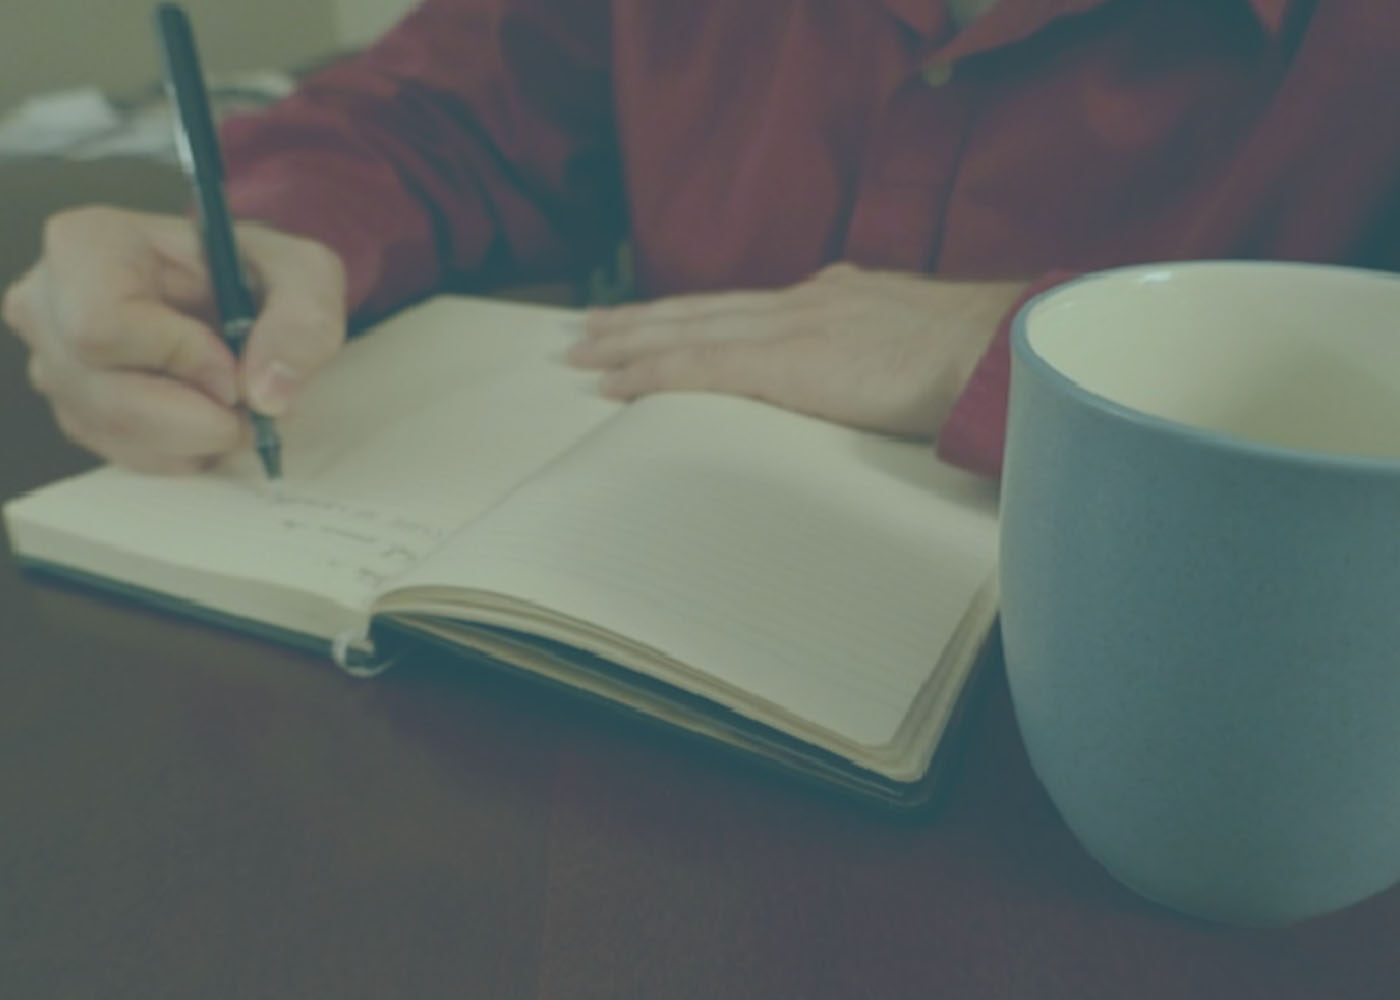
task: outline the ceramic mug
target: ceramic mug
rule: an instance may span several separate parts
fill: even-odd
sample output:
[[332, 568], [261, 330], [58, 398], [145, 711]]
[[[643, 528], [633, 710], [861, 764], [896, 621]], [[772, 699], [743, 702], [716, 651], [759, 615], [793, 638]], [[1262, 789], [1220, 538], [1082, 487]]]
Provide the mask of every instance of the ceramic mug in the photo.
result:
[[1204, 262], [1128, 268], [1092, 274], [1038, 296], [1017, 315], [1012, 338], [1012, 379], [1002, 497], [1001, 589], [1004, 654], [1016, 713], [1034, 769], [1081, 844], [1115, 877], [1148, 897], [1190, 914], [1232, 923], [1276, 925], [1347, 906], [1400, 881], [1400, 276], [1338, 267], [1258, 262]]

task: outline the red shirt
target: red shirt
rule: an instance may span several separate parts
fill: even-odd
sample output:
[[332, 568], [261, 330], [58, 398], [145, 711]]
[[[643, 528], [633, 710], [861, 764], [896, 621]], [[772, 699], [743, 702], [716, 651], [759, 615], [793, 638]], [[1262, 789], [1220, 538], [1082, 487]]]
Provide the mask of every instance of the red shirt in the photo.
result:
[[[626, 235], [643, 295], [797, 282], [831, 261], [961, 276], [1025, 277], [1150, 260], [1222, 257], [1300, 258], [1400, 267], [1400, 5], [1393, 0], [1001, 0], [991, 13], [956, 32], [938, 0], [430, 0], [368, 52], [325, 71], [271, 113], [231, 123], [224, 132], [235, 212], [327, 241], [346, 258], [355, 310], [378, 314], [433, 290], [576, 273]], [[987, 472], [998, 468], [1007, 376], [1004, 335], [975, 374], [939, 440], [943, 454]]]

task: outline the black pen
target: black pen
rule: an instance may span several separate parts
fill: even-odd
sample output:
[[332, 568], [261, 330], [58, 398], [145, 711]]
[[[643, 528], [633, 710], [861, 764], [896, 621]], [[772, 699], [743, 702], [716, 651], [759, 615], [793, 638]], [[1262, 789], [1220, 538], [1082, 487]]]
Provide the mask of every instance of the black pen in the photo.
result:
[[[155, 8], [155, 21], [163, 55], [168, 93], [175, 105], [175, 139], [180, 161], [193, 189], [207, 265], [223, 338], [235, 357], [239, 357], [256, 319], [256, 308], [244, 276], [235, 242], [233, 225], [223, 192], [223, 163], [191, 23], [185, 11], [177, 4], [163, 2]], [[276, 480], [281, 474], [281, 442], [272, 418], [250, 410], [256, 448], [268, 477]]]

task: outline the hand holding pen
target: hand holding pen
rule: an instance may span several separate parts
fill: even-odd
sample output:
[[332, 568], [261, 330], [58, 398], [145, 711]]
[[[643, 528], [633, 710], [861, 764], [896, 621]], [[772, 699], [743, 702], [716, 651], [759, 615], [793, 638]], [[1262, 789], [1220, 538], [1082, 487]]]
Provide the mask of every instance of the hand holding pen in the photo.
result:
[[[188, 17], [178, 5], [166, 3], [156, 7], [156, 21], [165, 67], [167, 87], [175, 109], [176, 143], [182, 165], [193, 187], [208, 272], [223, 339], [236, 358], [242, 355], [257, 316], [254, 301], [244, 277], [243, 264], [235, 244], [233, 224], [224, 199], [222, 159], [193, 33]], [[269, 479], [281, 477], [281, 441], [271, 416], [250, 409], [255, 447]]]
[[110, 462], [146, 472], [187, 473], [250, 444], [247, 408], [269, 416], [281, 416], [299, 393], [337, 353], [345, 335], [347, 278], [340, 257], [321, 242], [242, 222], [237, 227], [238, 250], [256, 294], [257, 320], [239, 358], [226, 346], [214, 320], [218, 312], [201, 241], [189, 218], [97, 205], [65, 210], [51, 217], [44, 227], [39, 259], [3, 296], [3, 321], [27, 345], [30, 382], [48, 401], [65, 436]]

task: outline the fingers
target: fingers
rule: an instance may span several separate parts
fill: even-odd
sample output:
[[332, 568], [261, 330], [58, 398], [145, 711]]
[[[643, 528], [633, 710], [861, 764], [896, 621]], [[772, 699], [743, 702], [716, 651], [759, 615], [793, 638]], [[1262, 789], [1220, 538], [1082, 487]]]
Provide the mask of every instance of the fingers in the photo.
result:
[[[60, 427], [70, 439], [116, 463], [145, 472], [176, 473], [198, 470], [216, 457], [248, 444], [248, 428], [235, 412], [208, 399], [205, 394], [164, 377], [140, 372], [99, 372], [85, 379], [81, 389], [53, 397], [55, 414]], [[31, 377], [42, 387], [46, 378], [42, 364], [31, 362]]]
[[186, 220], [96, 207], [61, 212], [46, 222], [42, 259], [5, 297], [6, 319], [48, 367], [56, 371], [66, 367], [160, 371], [195, 386], [227, 406], [237, 401], [236, 372], [232, 357], [209, 325], [171, 307], [165, 287], [193, 297], [205, 283], [193, 228]]
[[0, 317], [16, 336], [27, 344], [33, 345], [27, 333], [32, 327], [32, 306], [30, 301], [35, 280], [33, 267], [28, 272], [9, 286], [0, 302]]
[[607, 397], [626, 401], [660, 391], [709, 391], [744, 396], [797, 409], [805, 409], [792, 363], [800, 354], [800, 345], [795, 339], [716, 340], [645, 355], [607, 372], [600, 381], [599, 389]]
[[46, 224], [41, 259], [4, 295], [0, 313], [30, 349], [30, 381], [48, 398], [59, 424], [70, 437], [109, 460], [151, 472], [194, 469], [227, 450], [247, 444], [247, 423], [236, 411], [241, 399], [272, 415], [281, 414], [308, 379], [336, 353], [344, 336], [345, 279], [338, 256], [320, 244], [249, 224], [239, 225], [239, 242], [264, 303], [242, 360], [235, 359], [216, 329], [207, 274], [197, 230], [188, 219], [96, 207], [59, 213]]
[[569, 352], [570, 362], [584, 368], [611, 368], [630, 363], [652, 353], [725, 341], [770, 339], [787, 336], [811, 328], [818, 307], [804, 285], [776, 291], [729, 293], [688, 296], [591, 312], [584, 335]]
[[846, 262], [829, 265], [805, 281], [780, 289], [679, 295], [651, 302], [590, 311], [584, 336], [570, 353], [570, 360], [581, 367], [610, 368], [658, 351], [719, 341], [786, 337], [814, 329], [823, 323], [824, 313], [855, 283], [863, 282], [869, 273]]
[[69, 330], [63, 344], [54, 344], [54, 349], [65, 348], [71, 362], [84, 368], [98, 370], [131, 370], [164, 373], [176, 380], [190, 384], [229, 408], [239, 399], [234, 358], [215, 332], [207, 325], [149, 298], [122, 302], [101, 314], [94, 314]]
[[337, 354], [345, 339], [346, 293], [344, 269], [338, 257], [320, 244], [252, 229], [243, 243], [264, 295], [261, 311], [249, 340], [243, 361], [249, 404], [255, 411], [272, 416], [284, 415], [309, 380]]
[[589, 317], [590, 325], [602, 333], [630, 328], [637, 325], [681, 324], [713, 321], [720, 318], [767, 312], [784, 307], [784, 293], [794, 289], [700, 293], [673, 296], [652, 302], [628, 304], [608, 309], [595, 310]]
[[794, 380], [791, 363], [803, 354], [792, 345], [813, 329], [821, 302], [815, 280], [777, 290], [688, 295], [590, 313], [586, 334], [569, 352], [569, 361], [579, 367], [607, 370], [600, 383], [600, 392], [614, 399], [628, 400], [659, 391], [709, 391], [745, 396], [798, 409], [804, 409], [800, 380]]

